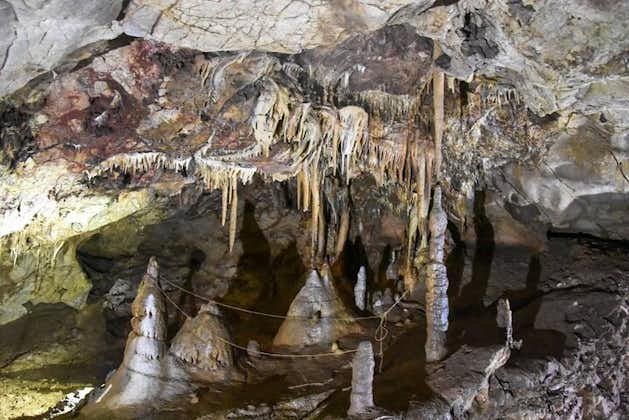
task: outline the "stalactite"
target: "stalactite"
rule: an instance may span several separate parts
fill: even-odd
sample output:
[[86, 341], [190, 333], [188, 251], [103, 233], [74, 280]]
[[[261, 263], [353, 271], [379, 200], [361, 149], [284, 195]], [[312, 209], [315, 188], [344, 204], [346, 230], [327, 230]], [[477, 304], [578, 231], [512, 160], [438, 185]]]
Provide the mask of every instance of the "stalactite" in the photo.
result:
[[297, 208], [300, 209], [302, 208], [302, 196], [303, 172], [299, 170], [296, 176], [297, 192]]
[[302, 188], [303, 197], [302, 202], [302, 207], [304, 211], [308, 211], [310, 208], [311, 188], [310, 190], [311, 185], [309, 173], [308, 168], [304, 167], [302, 170], [302, 181], [303, 179]]
[[232, 252], [235, 241], [236, 232], [237, 228], [237, 211], [238, 205], [237, 186], [238, 184], [236, 174], [231, 181], [232, 190], [231, 205], [230, 219], [229, 234], [229, 251]]
[[341, 172], [346, 178], [348, 183], [353, 163], [360, 154], [366, 135], [366, 130], [368, 122], [368, 115], [363, 109], [355, 106], [349, 106], [341, 109], [339, 113], [341, 128], [340, 142], [341, 152]]
[[318, 253], [318, 247], [318, 233], [319, 215], [321, 210], [320, 205], [320, 193], [319, 172], [317, 167], [313, 165], [311, 169], [311, 189], [312, 201], [311, 224], [311, 242], [312, 258], [314, 259]]
[[451, 93], [452, 94], [454, 95], [456, 90], [456, 80], [454, 77], [450, 76], [446, 76], [446, 78], [448, 89]]
[[325, 255], [326, 249], [326, 221], [324, 208], [322, 207], [319, 213], [318, 231], [317, 248], [318, 250], [317, 257], [319, 261], [323, 259]]
[[441, 177], [440, 173], [442, 156], [441, 155], [443, 130], [444, 116], [444, 73], [440, 71], [435, 71], [433, 74], [433, 108], [434, 114], [433, 118], [435, 149], [435, 171], [437, 178]]
[[409, 290], [413, 289], [414, 284], [410, 284], [411, 274], [411, 258], [414, 251], [414, 244], [418, 227], [417, 195], [414, 194], [408, 215], [409, 221], [407, 233], [407, 247], [406, 266], [406, 270], [408, 281], [407, 286]]
[[222, 194], [222, 198], [221, 203], [222, 203], [221, 210], [221, 222], [222, 226], [225, 226], [227, 214], [228, 198], [228, 189], [227, 185], [223, 185], [221, 189]]
[[349, 205], [344, 205], [343, 211], [341, 215], [337, 238], [336, 244], [335, 255], [335, 259], [339, 258], [343, 251], [348, 237], [350, 225], [350, 209]]

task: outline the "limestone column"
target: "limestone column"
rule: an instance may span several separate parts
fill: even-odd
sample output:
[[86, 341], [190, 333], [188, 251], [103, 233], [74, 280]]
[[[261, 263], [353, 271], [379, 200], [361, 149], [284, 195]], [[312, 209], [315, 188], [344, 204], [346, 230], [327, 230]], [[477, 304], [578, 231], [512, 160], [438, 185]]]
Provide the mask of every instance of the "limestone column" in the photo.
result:
[[352, 362], [352, 386], [350, 398], [350, 407], [348, 411], [348, 416], [356, 416], [367, 412], [375, 406], [373, 399], [373, 380], [375, 364], [372, 342], [365, 341], [360, 343]]
[[433, 201], [433, 206], [430, 213], [429, 222], [430, 237], [429, 252], [429, 262], [427, 266], [426, 283], [426, 308], [427, 336], [425, 348], [427, 362], [434, 362], [442, 359], [446, 353], [446, 334], [448, 327], [448, 315], [449, 311], [447, 294], [448, 282], [446, 268], [444, 264], [444, 254], [445, 234], [447, 226], [447, 216], [441, 205], [441, 190], [438, 185], [434, 190]]

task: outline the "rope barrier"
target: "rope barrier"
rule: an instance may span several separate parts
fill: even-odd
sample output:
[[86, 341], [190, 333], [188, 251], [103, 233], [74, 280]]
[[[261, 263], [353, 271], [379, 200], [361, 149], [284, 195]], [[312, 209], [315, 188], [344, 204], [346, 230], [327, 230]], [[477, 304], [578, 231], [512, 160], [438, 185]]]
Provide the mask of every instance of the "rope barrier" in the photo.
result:
[[[255, 315], [256, 315], [279, 319], [290, 319], [311, 320], [311, 317], [303, 316], [292, 316], [278, 315], [261, 312], [240, 307], [220, 302], [206, 297], [186, 289], [166, 279], [162, 279], [167, 283], [183, 292], [212, 304], [234, 310]], [[353, 322], [361, 320], [380, 319], [380, 316], [372, 315], [374, 316], [352, 317], [325, 317], [325, 319], [338, 321]]]
[[374, 333], [374, 340], [379, 343], [379, 373], [382, 373], [384, 358], [384, 341], [390, 333], [389, 329], [385, 325], [387, 321], [387, 317], [392, 310], [399, 304], [406, 295], [408, 291], [404, 291], [404, 293], [395, 301], [393, 305], [388, 308], [380, 317], [380, 322]]
[[[307, 354], [289, 354], [275, 353], [249, 349], [246, 347], [242, 346], [216, 335], [212, 336], [225, 344], [241, 350], [243, 350], [250, 354], [254, 354], [279, 358], [311, 358], [316, 357], [339, 356], [346, 354], [357, 352], [357, 349], [341, 350], [334, 352]], [[168, 296], [162, 288], [158, 286], [168, 301], [188, 319], [193, 318], [188, 314]]]
[[[374, 333], [374, 339], [379, 345], [379, 372], [382, 373], [384, 357], [384, 341], [389, 336], [390, 332], [386, 325], [388, 316], [393, 309], [398, 306], [407, 293], [406, 290], [388, 309], [378, 316], [377, 315], [361, 317], [325, 317], [325, 319], [353, 322], [360, 320], [375, 319], [380, 319], [379, 324]], [[289, 354], [275, 353], [256, 350], [245, 347], [218, 336], [213, 336], [218, 340], [229, 346], [245, 351], [250, 354], [280, 358], [306, 358], [336, 356], [357, 352], [357, 349], [345, 350], [341, 350], [333, 352], [310, 354]], [[251, 314], [281, 319], [293, 319], [310, 320], [310, 317], [290, 316], [284, 316], [271, 314], [247, 309], [219, 302], [188, 290], [164, 278], [163, 280], [172, 286], [187, 294], [210, 303], [227, 308]], [[188, 319], [192, 317], [183, 310], [180, 306], [176, 304], [160, 286], [158, 286], [168, 301]]]

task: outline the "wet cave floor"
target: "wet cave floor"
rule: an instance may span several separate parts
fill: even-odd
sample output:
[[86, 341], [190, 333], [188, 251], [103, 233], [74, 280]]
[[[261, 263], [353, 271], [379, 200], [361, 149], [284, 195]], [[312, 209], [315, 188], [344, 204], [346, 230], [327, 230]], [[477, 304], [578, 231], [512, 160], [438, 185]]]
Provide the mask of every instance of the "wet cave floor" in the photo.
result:
[[[495, 322], [495, 305], [499, 297], [509, 297], [514, 314], [514, 336], [524, 342], [522, 349], [514, 352], [506, 366], [527, 366], [532, 361], [558, 357], [576, 345], [577, 339], [597, 334], [595, 325], [579, 322], [576, 316], [603, 310], [611, 304], [620, 283], [629, 277], [628, 249], [626, 244], [600, 241], [592, 238], [550, 237], [545, 250], [540, 252], [524, 248], [501, 247], [479, 241], [472, 250], [458, 244], [448, 258], [450, 314], [448, 345], [450, 354], [465, 344], [479, 346], [503, 342], [503, 337]], [[111, 315], [121, 308], [107, 309], [106, 297], [95, 294], [84, 310], [78, 311], [63, 305], [38, 305], [31, 307], [28, 315], [0, 328], [0, 383], [4, 416], [9, 417], [22, 410], [23, 418], [36, 414], [68, 393], [87, 386], [98, 387], [121, 361], [125, 338], [129, 330], [129, 315]], [[236, 356], [253, 383], [220, 384], [211, 389], [201, 388], [195, 394], [157, 409], [151, 418], [195, 418], [240, 408], [256, 411], [267, 405], [315, 394], [324, 394], [325, 407], [319, 415], [344, 416], [349, 404], [349, 386], [351, 382], [351, 355], [313, 359], [274, 359], [262, 356], [252, 362], [238, 349]], [[396, 321], [391, 321], [381, 373], [377, 357], [374, 395], [376, 404], [392, 412], [404, 412], [411, 401], [426, 401], [433, 395], [425, 382], [425, 362], [424, 358], [425, 326], [421, 303], [408, 302]], [[253, 239], [257, 243], [241, 255], [235, 282], [241, 286], [234, 291], [231, 285], [221, 300], [269, 313], [285, 314], [292, 298], [302, 285], [305, 269], [293, 245], [286, 246], [287, 252], [271, 257], [268, 243], [260, 242], [255, 226], [243, 227], [243, 243]], [[256, 339], [264, 349], [269, 345], [281, 321], [247, 314], [225, 313], [235, 341], [246, 347], [248, 340]], [[195, 249], [181, 249], [177, 243], [175, 249], [168, 250], [168, 244], [161, 250], [164, 266], [168, 266], [170, 252], [185, 256], [194, 265]], [[335, 277], [336, 286], [344, 297], [354, 281], [339, 272]], [[140, 277], [131, 264], [110, 261], [110, 268], [118, 264], [119, 273]], [[94, 276], [95, 258], [84, 257], [83, 262], [88, 261], [97, 293], [99, 289], [98, 276]], [[354, 348], [359, 339], [350, 337], [339, 344], [344, 348]], [[200, 303], [179, 296], [181, 305], [192, 309]], [[176, 332], [177, 313], [169, 307], [169, 323]], [[371, 334], [378, 323], [369, 321], [364, 323]], [[180, 227], [160, 226], [171, 234]], [[274, 287], [255, 290], [260, 285], [270, 282]], [[100, 273], [109, 276], [113, 271], [102, 269]], [[158, 249], [141, 249], [143, 253], [152, 253]]]

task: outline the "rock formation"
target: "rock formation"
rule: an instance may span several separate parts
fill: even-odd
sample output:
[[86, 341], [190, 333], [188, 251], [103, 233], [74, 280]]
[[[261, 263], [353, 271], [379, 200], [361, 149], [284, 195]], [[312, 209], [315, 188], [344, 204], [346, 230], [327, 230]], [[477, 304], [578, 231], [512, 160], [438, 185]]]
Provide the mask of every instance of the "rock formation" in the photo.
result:
[[512, 312], [510, 308], [510, 304], [508, 299], [501, 299], [498, 301], [497, 312], [497, 318], [496, 316], [497, 325], [505, 330], [505, 337], [506, 345], [511, 348], [519, 349], [522, 344], [522, 340], [514, 340], [513, 335], [513, 317]]
[[355, 416], [366, 413], [375, 406], [373, 398], [373, 381], [375, 365], [372, 342], [364, 341], [359, 344], [355, 355], [352, 362], [352, 386], [350, 398], [350, 406], [348, 410], [348, 415]]
[[326, 267], [319, 272], [312, 269], [308, 275], [304, 285], [293, 300], [283, 322], [273, 340], [273, 346], [303, 347], [329, 344], [344, 336], [355, 334], [360, 334], [364, 331], [358, 322], [351, 319], [354, 315], [347, 309], [337, 293]]
[[507, 346], [495, 346], [478, 348], [464, 347], [459, 350], [442, 362], [434, 364], [429, 367], [427, 382], [431, 389], [440, 397], [446, 401], [455, 418], [459, 418], [470, 409], [476, 399], [486, 398], [489, 381], [492, 375], [508, 361], [511, 352]]
[[426, 272], [426, 310], [427, 336], [425, 348], [427, 362], [441, 360], [446, 355], [446, 334], [448, 327], [448, 298], [447, 294], [448, 280], [444, 259], [444, 252], [445, 234], [447, 226], [447, 217], [441, 205], [441, 189], [438, 185], [434, 191], [432, 208], [430, 213], [429, 226], [430, 232], [429, 261]]
[[172, 341], [169, 352], [184, 363], [188, 369], [205, 382], [223, 381], [227, 379], [237, 379], [239, 375], [235, 366], [235, 361], [232, 346], [227, 342], [234, 342], [224, 323], [220, 310], [215, 304], [205, 304], [199, 310], [198, 314], [193, 318], [188, 318]]
[[366, 271], [364, 266], [361, 266], [358, 272], [354, 289], [354, 296], [356, 307], [361, 310], [365, 310], [366, 296]]
[[132, 306], [133, 317], [131, 321], [132, 329], [127, 340], [122, 363], [105, 385], [103, 391], [87, 409], [87, 413], [102, 413], [102, 410], [135, 409], [145, 410], [146, 408], [165, 400], [169, 400], [188, 391], [192, 388], [184, 371], [179, 368], [167, 354], [166, 309], [162, 293], [159, 287], [159, 267], [156, 260], [153, 256], [149, 262], [146, 273], [143, 278]]
[[[230, 337], [220, 317], [208, 305], [183, 325], [168, 352], [167, 332], [181, 326], [171, 310], [179, 304], [192, 315], [204, 298], [271, 313], [267, 320], [251, 322], [242, 312], [231, 326], [239, 344], [252, 343], [242, 366], [248, 381], [266, 381], [271, 374], [293, 379], [296, 371], [318, 385], [296, 384], [286, 402], [309, 406], [300, 412], [322, 417], [332, 389], [343, 389], [342, 376], [324, 377], [347, 362], [337, 350], [353, 348], [357, 335], [372, 336], [378, 321], [347, 322], [355, 314], [342, 303], [381, 315], [403, 295], [397, 310], [388, 313], [386, 346], [405, 346], [414, 325], [422, 324], [425, 285], [427, 383], [439, 396], [423, 409], [412, 403], [408, 416], [551, 417], [626, 418], [626, 275], [624, 240], [629, 239], [629, 77], [629, 2], [621, 0], [381, 0], [214, 0], [0, 0], [0, 338], [0, 386], [0, 417], [36, 416], [59, 394], [78, 395], [79, 386], [53, 368], [70, 354], [94, 354], [81, 348], [86, 328], [54, 328], [54, 322], [72, 312], [78, 320], [92, 303], [105, 301], [101, 339], [114, 349], [128, 343], [123, 362], [95, 406], [117, 409], [170, 398], [195, 386], [239, 378], [231, 348], [204, 337]], [[332, 268], [311, 272], [275, 339], [278, 351], [319, 344], [333, 351], [328, 360], [255, 356], [258, 341], [265, 349], [277, 327], [277, 308], [284, 310], [297, 291], [296, 276], [329, 260]], [[131, 305], [146, 260], [155, 254], [164, 264], [165, 276], [198, 296], [167, 289], [168, 315], [157, 280], [154, 260]], [[27, 348], [20, 335], [41, 311], [51, 314], [49, 341]], [[561, 266], [548, 262], [565, 251], [548, 248], [556, 234], [576, 235], [586, 249]], [[76, 372], [82, 386], [96, 386], [112, 363], [109, 347], [85, 371]], [[507, 341], [503, 348], [478, 347], [494, 330], [479, 331], [495, 306]], [[230, 409], [231, 415], [281, 417], [289, 411], [271, 403], [252, 402], [253, 409]], [[515, 348], [519, 350], [518, 364], [491, 374]], [[446, 330], [457, 338], [446, 361]], [[402, 361], [424, 373], [424, 359]], [[53, 374], [63, 388], [41, 386]], [[477, 359], [471, 372], [461, 370], [470, 356]], [[456, 291], [447, 302], [448, 276]], [[22, 410], [33, 394], [43, 398]], [[367, 299], [365, 273], [370, 272], [370, 295]], [[336, 291], [328, 270], [337, 276]]]

